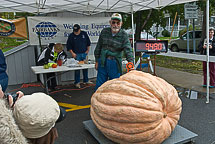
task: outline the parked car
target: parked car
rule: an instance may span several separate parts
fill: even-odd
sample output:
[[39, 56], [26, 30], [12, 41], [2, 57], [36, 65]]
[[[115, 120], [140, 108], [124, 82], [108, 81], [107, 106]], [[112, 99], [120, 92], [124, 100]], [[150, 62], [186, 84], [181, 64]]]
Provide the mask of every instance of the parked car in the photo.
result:
[[[183, 34], [180, 38], [176, 39], [170, 41], [169, 45], [169, 49], [174, 52], [177, 52], [181, 50], [182, 51], [186, 51], [187, 49], [187, 33]], [[199, 31], [195, 31], [195, 39], [196, 51], [199, 51], [198, 47], [199, 41], [200, 43], [202, 31], [198, 30]], [[193, 51], [193, 31], [189, 31], [189, 50], [192, 51]]]

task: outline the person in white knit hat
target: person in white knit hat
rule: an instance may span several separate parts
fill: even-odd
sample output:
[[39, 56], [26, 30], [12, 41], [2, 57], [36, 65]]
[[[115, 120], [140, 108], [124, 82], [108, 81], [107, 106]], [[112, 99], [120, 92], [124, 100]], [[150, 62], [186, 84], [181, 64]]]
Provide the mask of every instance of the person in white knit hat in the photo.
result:
[[[21, 92], [17, 92], [18, 96], [19, 94], [17, 101], [13, 104], [13, 100], [12, 96], [9, 96], [9, 103], [3, 99], [4, 93], [0, 89], [0, 105], [1, 109], [0, 116], [0, 130], [5, 132], [0, 134], [0, 143], [9, 144], [13, 143], [14, 144], [23, 144], [27, 143], [36, 144], [54, 144], [54, 142], [58, 136], [57, 129], [54, 127], [56, 122], [63, 119], [65, 116], [65, 112], [57, 103], [53, 98], [48, 95], [44, 93], [34, 93], [30, 95], [25, 95]], [[8, 103], [11, 107], [13, 105], [12, 111], [7, 107]], [[4, 121], [8, 121], [6, 125]]]
[[50, 96], [45, 94], [46, 93], [32, 93], [34, 94], [24, 96], [16, 102], [13, 112], [15, 120], [20, 129], [25, 137], [29, 139], [33, 144], [53, 144], [55, 140], [58, 136], [57, 130], [54, 126], [60, 115], [60, 110], [59, 106], [55, 100], [51, 97]]

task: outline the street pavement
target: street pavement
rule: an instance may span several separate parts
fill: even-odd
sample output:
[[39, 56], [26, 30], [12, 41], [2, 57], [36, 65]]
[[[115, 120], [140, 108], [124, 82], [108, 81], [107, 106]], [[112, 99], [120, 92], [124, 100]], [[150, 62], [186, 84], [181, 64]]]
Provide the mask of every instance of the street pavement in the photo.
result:
[[[83, 87], [80, 89], [76, 89], [72, 83], [71, 85], [57, 86], [60, 90], [49, 93], [60, 105], [67, 109], [67, 115], [64, 121], [56, 124], [57, 130], [58, 128], [59, 137], [56, 142], [56, 144], [99, 144], [90, 133], [84, 128], [83, 121], [90, 120], [90, 100], [92, 95], [94, 91], [94, 85], [80, 85]], [[208, 104], [204, 103], [206, 102], [205, 94], [201, 92], [198, 96], [198, 99], [191, 99], [187, 98], [187, 95], [182, 93], [187, 90], [175, 85], [176, 89], [179, 91], [182, 102], [183, 108], [179, 122], [179, 125], [199, 135], [195, 140], [195, 144], [215, 144], [215, 99], [214, 94], [210, 94], [210, 103]], [[35, 92], [44, 92], [44, 90], [40, 83], [36, 83], [19, 85], [8, 86], [7, 92], [15, 92], [19, 90], [23, 91], [26, 94], [31, 94]], [[162, 77], [165, 79], [170, 72], [175, 74], [175, 79], [183, 79], [182, 75], [186, 74], [178, 71], [167, 69], [158, 68], [156, 71], [157, 76], [161, 75], [161, 73], [159, 75], [159, 71], [163, 73]], [[171, 77], [171, 79], [166, 80], [170, 83], [174, 84], [174, 77]], [[194, 79], [194, 83], [198, 83], [196, 81], [200, 83], [198, 78], [195, 82], [195, 76], [189, 79]], [[197, 77], [202, 77], [199, 75], [194, 75]], [[164, 74], [166, 73], [166, 76]]]

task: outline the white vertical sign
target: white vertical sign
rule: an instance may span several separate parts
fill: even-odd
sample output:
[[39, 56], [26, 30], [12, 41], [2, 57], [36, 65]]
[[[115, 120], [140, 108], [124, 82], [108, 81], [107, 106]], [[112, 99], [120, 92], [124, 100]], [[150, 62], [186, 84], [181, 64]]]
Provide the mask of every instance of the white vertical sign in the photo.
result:
[[194, 4], [185, 4], [184, 7], [185, 19], [197, 19], [198, 17], [198, 6]]

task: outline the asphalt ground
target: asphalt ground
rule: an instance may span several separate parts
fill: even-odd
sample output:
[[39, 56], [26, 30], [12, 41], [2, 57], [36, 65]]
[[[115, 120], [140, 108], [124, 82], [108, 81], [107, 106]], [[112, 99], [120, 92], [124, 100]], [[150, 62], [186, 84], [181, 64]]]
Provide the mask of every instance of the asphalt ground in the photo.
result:
[[[94, 85], [81, 85], [82, 87], [81, 89], [77, 89], [72, 85], [57, 86], [60, 90], [49, 93], [60, 105], [67, 109], [67, 115], [64, 121], [56, 124], [57, 130], [58, 128], [59, 137], [56, 142], [56, 144], [99, 144], [90, 133], [84, 128], [83, 121], [90, 120], [90, 100], [92, 95], [94, 91]], [[215, 97], [212, 93], [210, 96], [210, 103], [208, 104], [204, 103], [206, 102], [205, 94], [199, 94], [197, 99], [191, 99], [187, 98], [187, 94], [182, 93], [188, 91], [179, 87], [176, 87], [180, 95], [179, 95], [182, 101], [182, 111], [181, 116], [179, 121], [179, 125], [199, 135], [196, 137], [195, 142], [197, 144], [215, 144]], [[45, 92], [42, 86], [39, 82], [37, 83], [28, 84], [9, 86], [6, 92], [15, 92], [19, 90], [23, 91], [26, 94], [31, 94], [35, 92]]]

